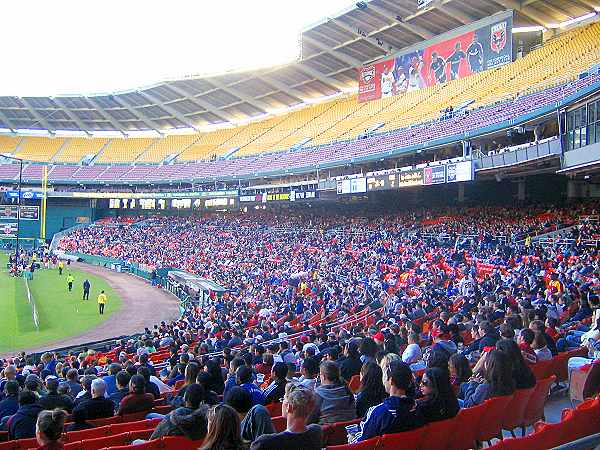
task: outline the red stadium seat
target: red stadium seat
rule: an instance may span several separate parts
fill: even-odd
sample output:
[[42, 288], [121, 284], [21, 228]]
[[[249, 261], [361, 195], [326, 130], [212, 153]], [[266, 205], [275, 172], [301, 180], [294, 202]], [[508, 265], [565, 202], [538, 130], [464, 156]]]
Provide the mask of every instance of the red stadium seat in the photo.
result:
[[548, 450], [548, 448], [544, 446], [543, 440], [543, 436], [534, 433], [528, 436], [519, 438], [514, 438], [504, 439], [499, 447], [500, 449], [505, 450]]
[[130, 443], [129, 433], [120, 433], [120, 434], [98, 438], [84, 440], [80, 442], [80, 446], [78, 448], [82, 450], [98, 450], [109, 447], [126, 445]]
[[150, 428], [154, 428], [160, 423], [161, 419], [148, 419], [146, 420], [134, 421], [115, 424], [109, 426], [110, 430], [110, 434], [118, 434], [126, 432], [141, 430]]
[[534, 424], [534, 433], [542, 436], [537, 437], [544, 443], [545, 448], [552, 448], [562, 444], [568, 442], [567, 434], [567, 430], [564, 422], [552, 424], [541, 422]]
[[360, 388], [361, 383], [360, 379], [360, 375], [356, 375], [352, 376], [348, 385], [349, 389], [354, 393], [357, 393]]
[[441, 421], [433, 422], [426, 425], [423, 440], [421, 447], [423, 448], [445, 450], [449, 448], [451, 438], [456, 428], [457, 421], [454, 418]]
[[553, 359], [549, 360], [541, 361], [531, 365], [530, 367], [536, 378], [538, 380], [544, 379], [552, 375], [553, 363]]
[[[203, 440], [191, 440], [181, 436], [170, 436], [162, 438], [160, 443], [159, 448], [163, 450], [197, 450], [202, 444]], [[135, 449], [137, 450], [137, 446]]]
[[287, 417], [280, 416], [271, 418], [274, 427], [276, 432], [281, 432], [285, 430], [287, 426]]
[[64, 442], [73, 442], [80, 441], [86, 439], [90, 439], [97, 438], [109, 435], [111, 429], [111, 425], [105, 426], [83, 430], [78, 431], [66, 432]]
[[323, 441], [325, 446], [339, 445], [343, 444], [347, 442], [347, 433], [346, 428], [347, 426], [360, 423], [361, 419], [354, 419], [354, 420], [329, 424], [327, 424], [322, 427], [323, 433]]
[[525, 435], [525, 428], [532, 425], [539, 420], [544, 420], [544, 406], [549, 393], [550, 387], [556, 380], [556, 376], [552, 376], [545, 379], [539, 380], [533, 393], [530, 398], [523, 417], [523, 421], [520, 425], [522, 429], [522, 434]]
[[107, 447], [111, 450], [133, 450], [131, 449], [140, 450], [159, 450], [164, 449], [161, 440], [158, 439], [150, 441], [144, 443], [133, 446], [129, 445]]
[[326, 450], [380, 450], [381, 447], [378, 446], [380, 439], [379, 437], [375, 437], [355, 444], [347, 444], [328, 446], [327, 445]]
[[485, 401], [483, 413], [476, 436], [478, 441], [482, 442], [486, 441], [490, 442], [494, 438], [502, 438], [502, 423], [507, 410], [507, 406], [512, 402], [513, 395], [509, 395], [505, 396], [492, 398]]
[[513, 436], [515, 436], [513, 430], [521, 425], [524, 420], [525, 411], [529, 402], [529, 400], [535, 391], [535, 386], [528, 389], [522, 389], [516, 390], [511, 401], [505, 410], [511, 412], [504, 415], [502, 423], [502, 429], [510, 431]]
[[269, 412], [271, 417], [275, 417], [280, 416], [282, 415], [282, 411], [281, 409], [282, 403], [278, 402], [275, 402], [264, 406], [266, 407], [266, 408]]
[[138, 430], [129, 432], [129, 440], [132, 441], [139, 439], [144, 440], [149, 440], [154, 431], [153, 427], [148, 429]]
[[461, 409], [456, 417], [454, 418], [456, 430], [460, 430], [460, 432], [455, 433], [453, 437], [450, 441], [450, 450], [462, 450], [470, 448], [474, 448], [477, 436], [477, 431], [483, 416], [483, 412], [486, 406], [484, 404], [480, 404], [473, 407]]
[[123, 417], [119, 416], [113, 416], [111, 417], [98, 419], [90, 420], [87, 422], [97, 427], [119, 423], [123, 422]]
[[396, 450], [400, 449], [405, 450], [419, 450], [423, 441], [423, 448], [428, 448], [425, 441], [425, 427], [420, 427], [420, 428], [410, 431], [392, 434], [386, 434], [381, 437], [378, 445], [377, 450]]

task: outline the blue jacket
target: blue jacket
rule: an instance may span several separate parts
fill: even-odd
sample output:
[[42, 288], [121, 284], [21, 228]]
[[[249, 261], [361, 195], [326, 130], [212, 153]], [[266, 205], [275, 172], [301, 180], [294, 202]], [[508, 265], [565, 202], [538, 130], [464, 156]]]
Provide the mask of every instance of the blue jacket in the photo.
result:
[[9, 420], [8, 432], [9, 436], [9, 440], [32, 438], [36, 436], [36, 424], [39, 413], [43, 410], [41, 406], [37, 404], [30, 404], [21, 406], [18, 410]]
[[360, 430], [355, 436], [352, 443], [358, 442], [369, 439], [373, 437], [389, 433], [396, 433], [411, 430], [423, 426], [425, 422], [413, 399], [408, 397], [402, 397], [392, 396], [387, 398], [380, 404], [372, 407], [368, 410], [365, 418], [360, 425]]
[[4, 400], [0, 401], [0, 420], [4, 417], [12, 415], [16, 413], [18, 409], [18, 395], [12, 395], [5, 398]]
[[252, 383], [244, 383], [239, 386], [244, 389], [250, 393], [252, 400], [252, 404], [255, 405], [259, 404], [264, 406], [265, 402], [265, 397], [262, 391], [259, 387]]

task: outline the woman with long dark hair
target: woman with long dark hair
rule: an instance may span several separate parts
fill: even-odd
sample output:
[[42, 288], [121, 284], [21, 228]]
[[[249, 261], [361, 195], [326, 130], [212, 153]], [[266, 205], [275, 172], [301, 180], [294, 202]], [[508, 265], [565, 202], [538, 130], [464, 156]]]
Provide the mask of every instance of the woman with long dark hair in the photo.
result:
[[434, 367], [426, 370], [421, 380], [421, 390], [424, 396], [417, 401], [417, 408], [427, 422], [439, 421], [455, 417], [460, 409], [459, 404], [449, 379], [448, 371], [438, 367]]
[[388, 395], [382, 382], [383, 374], [381, 367], [375, 363], [370, 362], [363, 364], [360, 374], [360, 388], [356, 398], [356, 405], [357, 417], [364, 417], [369, 408], [382, 402]]
[[210, 376], [210, 381], [205, 385], [205, 389], [212, 391], [219, 395], [223, 394], [224, 388], [224, 380], [223, 375], [221, 370], [221, 366], [218, 360], [213, 358], [206, 361], [205, 367], [206, 371]]
[[515, 383], [512, 372], [512, 364], [510, 358], [507, 353], [499, 350], [493, 349], [481, 357], [485, 359], [483, 363], [483, 368], [481, 372], [476, 374], [467, 382], [461, 385], [459, 396], [462, 400], [461, 407], [469, 407], [477, 405], [490, 398], [514, 394], [515, 388]]
[[515, 341], [507, 339], [502, 339], [497, 342], [496, 347], [498, 350], [502, 351], [508, 355], [512, 363], [512, 372], [516, 390], [517, 389], [527, 389], [536, 386], [536, 379], [534, 374], [525, 361], [518, 345]]
[[208, 431], [200, 450], [244, 450], [248, 449], [248, 444], [241, 439], [240, 419], [238, 413], [231, 407], [221, 403], [210, 410], [208, 416]]
[[459, 388], [462, 383], [466, 382], [470, 379], [472, 375], [472, 371], [468, 360], [465, 356], [458, 353], [454, 353], [450, 358], [448, 364], [450, 379], [451, 383], [455, 388]]

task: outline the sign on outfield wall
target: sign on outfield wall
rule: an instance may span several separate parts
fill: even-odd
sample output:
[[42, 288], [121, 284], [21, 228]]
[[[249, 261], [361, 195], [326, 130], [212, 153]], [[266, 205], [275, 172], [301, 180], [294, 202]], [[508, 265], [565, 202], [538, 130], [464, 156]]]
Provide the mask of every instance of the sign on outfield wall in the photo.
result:
[[362, 102], [398, 95], [465, 77], [512, 62], [512, 20], [512, 12], [495, 18], [492, 23], [487, 19], [453, 30], [439, 39], [427, 41], [404, 52], [391, 59], [361, 67], [358, 72], [359, 95], [358, 100]]
[[[22, 205], [21, 209], [20, 220], [39, 220], [39, 206], [30, 206]], [[0, 219], [18, 219], [18, 205], [0, 205]]]
[[463, 162], [455, 163], [447, 165], [447, 182], [450, 183], [458, 182], [471, 181], [474, 179], [474, 169], [472, 161], [465, 161]]
[[18, 225], [19, 224], [10, 222], [8, 223], [0, 223], [0, 238], [15, 238], [17, 235]]

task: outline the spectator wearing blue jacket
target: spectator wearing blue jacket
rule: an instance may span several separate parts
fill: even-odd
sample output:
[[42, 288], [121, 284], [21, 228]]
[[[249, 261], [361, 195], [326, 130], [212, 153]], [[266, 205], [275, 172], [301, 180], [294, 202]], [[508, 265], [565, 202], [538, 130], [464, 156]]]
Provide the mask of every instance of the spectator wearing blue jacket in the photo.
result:
[[8, 429], [8, 436], [9, 440], [33, 438], [36, 434], [36, 424], [38, 415], [43, 409], [37, 402], [37, 397], [35, 393], [31, 391], [22, 391], [19, 395], [18, 401], [19, 403], [19, 408], [15, 414], [9, 418], [7, 423]]
[[425, 422], [423, 417], [417, 408], [414, 399], [409, 397], [407, 393], [413, 384], [413, 375], [409, 365], [399, 360], [390, 361], [387, 369], [383, 375], [384, 386], [390, 396], [378, 405], [371, 407], [367, 412], [365, 419], [361, 422], [359, 431], [351, 438], [351, 444], [385, 434], [407, 431], [423, 426]]
[[265, 397], [261, 389], [256, 385], [252, 381], [252, 371], [249, 367], [244, 365], [240, 367], [236, 370], [236, 381], [238, 385], [249, 393], [252, 399], [252, 404], [255, 405], [259, 404], [264, 406], [265, 402]]
[[6, 382], [4, 386], [4, 399], [0, 403], [0, 421], [6, 417], [12, 415], [16, 413], [19, 407], [18, 402], [19, 385], [17, 381], [12, 380]]

